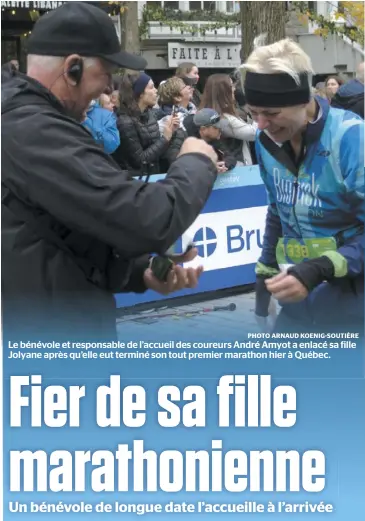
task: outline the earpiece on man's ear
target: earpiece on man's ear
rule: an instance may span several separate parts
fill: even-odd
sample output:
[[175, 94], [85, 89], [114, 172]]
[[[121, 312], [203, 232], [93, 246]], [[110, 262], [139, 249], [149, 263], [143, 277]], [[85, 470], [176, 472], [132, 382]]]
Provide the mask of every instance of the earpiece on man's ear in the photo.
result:
[[79, 84], [82, 78], [83, 72], [83, 64], [82, 60], [76, 60], [69, 68], [67, 72], [68, 76], [73, 80], [75, 81], [77, 86]]

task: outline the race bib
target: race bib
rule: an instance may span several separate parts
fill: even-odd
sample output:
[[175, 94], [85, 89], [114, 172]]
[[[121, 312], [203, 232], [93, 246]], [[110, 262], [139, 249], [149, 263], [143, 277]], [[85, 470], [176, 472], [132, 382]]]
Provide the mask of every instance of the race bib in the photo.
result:
[[323, 237], [321, 238], [283, 238], [279, 239], [276, 250], [276, 256], [279, 266], [287, 266], [301, 263], [302, 261], [317, 258], [329, 251], [337, 251], [337, 245], [335, 237]]

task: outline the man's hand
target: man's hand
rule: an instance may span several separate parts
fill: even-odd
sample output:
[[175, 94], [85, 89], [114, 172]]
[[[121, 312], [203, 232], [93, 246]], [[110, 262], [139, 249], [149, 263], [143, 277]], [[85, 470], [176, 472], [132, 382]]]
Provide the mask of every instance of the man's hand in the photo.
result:
[[188, 137], [184, 142], [180, 150], [179, 156], [191, 153], [198, 153], [206, 155], [215, 165], [217, 165], [218, 157], [212, 146], [205, 142], [204, 140], [192, 137]]
[[[144, 274], [144, 281], [147, 288], [163, 295], [165, 295], [188, 288], [195, 288], [201, 275], [203, 272], [203, 267], [185, 269], [181, 266], [175, 265], [169, 274], [166, 282], [162, 282], [155, 277], [149, 267]], [[197, 256], [197, 249], [194, 248], [184, 255], [174, 255], [169, 258], [176, 263], [182, 263], [189, 262]]]
[[280, 301], [287, 303], [292, 303], [299, 302], [305, 299], [308, 295], [308, 291], [306, 287], [296, 278], [292, 275], [288, 275], [287, 273], [283, 272], [276, 276], [266, 280], [265, 282], [268, 290], [272, 294], [274, 298]]

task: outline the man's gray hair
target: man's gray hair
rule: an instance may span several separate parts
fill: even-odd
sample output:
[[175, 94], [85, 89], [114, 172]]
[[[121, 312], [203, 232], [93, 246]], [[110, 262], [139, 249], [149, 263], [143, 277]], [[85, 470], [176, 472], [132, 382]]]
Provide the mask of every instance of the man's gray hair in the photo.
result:
[[[65, 58], [56, 56], [34, 55], [30, 54], [27, 58], [27, 68], [39, 68], [48, 71], [53, 71], [61, 66]], [[96, 63], [96, 58], [83, 58], [84, 66], [86, 68], [90, 67]]]

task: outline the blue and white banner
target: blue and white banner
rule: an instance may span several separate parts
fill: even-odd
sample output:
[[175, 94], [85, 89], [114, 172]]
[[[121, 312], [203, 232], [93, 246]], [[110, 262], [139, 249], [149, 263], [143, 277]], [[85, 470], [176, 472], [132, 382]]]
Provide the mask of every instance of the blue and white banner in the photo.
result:
[[[186, 294], [198, 293], [251, 284], [255, 281], [254, 267], [260, 255], [264, 233], [267, 208], [267, 194], [261, 179], [258, 166], [238, 167], [231, 171], [218, 177], [212, 193], [203, 211], [177, 244], [177, 251], [193, 240], [198, 249], [198, 255], [190, 265], [194, 266], [201, 265], [205, 268], [197, 289], [178, 293], [173, 296], [182, 296]], [[163, 299], [154, 293], [149, 291], [142, 295], [116, 295], [117, 307], [123, 307]], [[152, 181], [159, 181], [166, 176], [153, 176]]]

